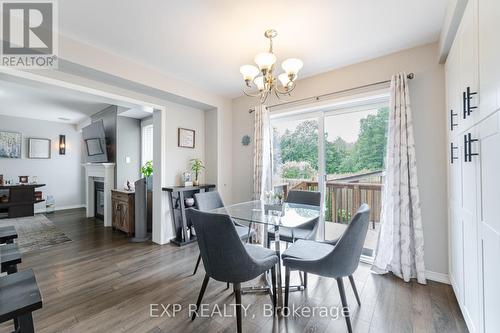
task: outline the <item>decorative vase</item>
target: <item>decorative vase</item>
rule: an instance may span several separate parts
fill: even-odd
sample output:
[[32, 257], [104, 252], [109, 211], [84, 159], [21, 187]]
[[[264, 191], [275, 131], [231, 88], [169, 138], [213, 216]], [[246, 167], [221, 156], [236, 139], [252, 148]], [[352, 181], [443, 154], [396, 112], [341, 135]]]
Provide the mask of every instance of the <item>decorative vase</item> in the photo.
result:
[[194, 186], [198, 186], [199, 185], [199, 181], [196, 179], [197, 180], [193, 180], [193, 184]]

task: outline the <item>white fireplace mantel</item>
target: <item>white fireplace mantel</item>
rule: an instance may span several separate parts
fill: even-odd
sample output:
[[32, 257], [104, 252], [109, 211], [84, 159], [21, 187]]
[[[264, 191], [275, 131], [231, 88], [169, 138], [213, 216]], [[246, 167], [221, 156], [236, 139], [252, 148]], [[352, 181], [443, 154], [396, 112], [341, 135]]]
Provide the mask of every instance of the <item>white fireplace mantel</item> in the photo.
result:
[[94, 183], [97, 179], [99, 179], [104, 182], [104, 227], [112, 227], [112, 222], [111, 191], [114, 187], [114, 173], [115, 163], [86, 163], [82, 164], [85, 169], [85, 178], [86, 200], [86, 217], [94, 217], [95, 212]]

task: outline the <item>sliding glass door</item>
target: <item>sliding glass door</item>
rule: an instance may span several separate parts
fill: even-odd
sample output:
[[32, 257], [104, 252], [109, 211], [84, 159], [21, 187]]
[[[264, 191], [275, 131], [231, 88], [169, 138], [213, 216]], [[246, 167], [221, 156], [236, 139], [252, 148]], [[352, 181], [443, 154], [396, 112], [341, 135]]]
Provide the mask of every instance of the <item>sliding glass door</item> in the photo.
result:
[[366, 258], [372, 257], [378, 238], [380, 219], [382, 184], [386, 151], [386, 138], [388, 118], [388, 109], [387, 100], [374, 101], [343, 108], [323, 110], [318, 112], [292, 116], [282, 115], [273, 117], [271, 122], [273, 129], [273, 183], [275, 191], [284, 192], [295, 189], [320, 191], [323, 199], [324, 221], [321, 222], [319, 238], [334, 239], [340, 236], [361, 204], [366, 203], [371, 206], [370, 224], [363, 254]]
[[286, 117], [272, 120], [273, 136], [273, 187], [276, 192], [282, 192], [286, 194], [289, 189], [312, 189], [317, 190], [319, 169], [318, 157], [319, 137], [318, 119], [315, 117]]
[[371, 209], [369, 230], [365, 242], [363, 256], [372, 257], [378, 240], [382, 194], [382, 179], [384, 175], [384, 163], [386, 152], [386, 138], [388, 118], [388, 107], [384, 105], [366, 105], [344, 113], [340, 112], [326, 113], [324, 118], [325, 140], [325, 184], [324, 188], [325, 208], [325, 239], [335, 239], [341, 235], [361, 204], [367, 203]]

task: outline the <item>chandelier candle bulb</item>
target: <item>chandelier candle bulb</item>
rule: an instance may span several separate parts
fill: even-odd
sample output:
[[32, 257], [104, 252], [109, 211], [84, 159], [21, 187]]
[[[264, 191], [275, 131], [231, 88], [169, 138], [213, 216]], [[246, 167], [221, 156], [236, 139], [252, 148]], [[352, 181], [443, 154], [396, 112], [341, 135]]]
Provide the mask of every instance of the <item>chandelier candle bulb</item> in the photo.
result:
[[[295, 58], [286, 59], [281, 66], [285, 72], [276, 77], [274, 73], [275, 65], [277, 59], [273, 51], [273, 40], [277, 35], [276, 30], [270, 29], [265, 32], [264, 36], [269, 39], [269, 48], [268, 52], [261, 52], [253, 59], [258, 66], [258, 70], [255, 66], [249, 65], [240, 66], [240, 72], [243, 76], [246, 86], [250, 89], [255, 88], [259, 89], [257, 93], [251, 93], [244, 88], [243, 91], [247, 96], [254, 97], [259, 97], [261, 103], [265, 103], [271, 93], [280, 99], [280, 95], [289, 95], [295, 87], [296, 83], [297, 74], [303, 66], [303, 62], [299, 59]], [[278, 81], [280, 82], [282, 87], [280, 87]]]
[[290, 58], [283, 61], [282, 65], [282, 69], [290, 76], [291, 75], [297, 75], [299, 70], [303, 67], [303, 63], [300, 59], [294, 58]]
[[279, 75], [278, 78], [284, 88], [285, 87], [287, 90], [289, 83], [293, 80], [290, 80], [289, 75], [287, 73], [283, 73]]
[[255, 78], [254, 82], [256, 86], [259, 91], [263, 91], [264, 89], [265, 84], [264, 83], [264, 77], [262, 76], [258, 76], [260, 77]]
[[269, 52], [264, 52], [257, 54], [257, 55], [254, 60], [257, 65], [259, 68], [263, 73], [268, 71], [271, 70], [276, 61], [276, 57], [273, 53]]
[[244, 79], [247, 84], [248, 85], [252, 84], [251, 83], [254, 79], [260, 72], [258, 68], [252, 65], [244, 65], [240, 67], [240, 72], [243, 76]]

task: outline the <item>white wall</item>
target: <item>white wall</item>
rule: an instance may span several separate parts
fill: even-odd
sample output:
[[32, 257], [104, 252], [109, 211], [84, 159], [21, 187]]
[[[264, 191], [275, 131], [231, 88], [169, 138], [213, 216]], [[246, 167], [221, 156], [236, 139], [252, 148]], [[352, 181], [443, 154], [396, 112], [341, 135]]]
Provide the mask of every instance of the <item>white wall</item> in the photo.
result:
[[[54, 122], [7, 116], [1, 115], [0, 120], [0, 130], [15, 131], [23, 134], [22, 159], [12, 159], [0, 158], [0, 173], [8, 180], [18, 181], [18, 175], [38, 176], [38, 183], [43, 183], [47, 185], [41, 188], [45, 197], [52, 194], [56, 202], [56, 209], [78, 207], [85, 205], [85, 191], [83, 181], [84, 171], [82, 165], [82, 140], [81, 133], [77, 131], [74, 125]], [[29, 138], [46, 138], [51, 139], [51, 159], [27, 159], [28, 139]], [[66, 135], [66, 155], [59, 155], [58, 143], [60, 134]], [[39, 203], [34, 208], [39, 211], [44, 209], [46, 203]]]
[[217, 109], [205, 111], [205, 159], [204, 159], [206, 168], [205, 173], [205, 179], [206, 183], [217, 184], [218, 175], [217, 174], [217, 163], [218, 159], [217, 144], [218, 131], [219, 131], [217, 120]]
[[[438, 43], [433, 43], [325, 73], [298, 81], [297, 88], [292, 94], [293, 100], [332, 92], [390, 79], [391, 75], [400, 71], [413, 72], [415, 77], [410, 83], [410, 93], [413, 112], [421, 206], [424, 227], [425, 249], [425, 259], [427, 270], [447, 275], [448, 267], [446, 192], [446, 132], [442, 129], [446, 128], [444, 69], [438, 62]], [[253, 145], [243, 147], [240, 142], [243, 135], [248, 134], [253, 138], [253, 115], [247, 111], [257, 103], [256, 99], [241, 97], [233, 100], [232, 105], [233, 128], [232, 173], [233, 202], [243, 201], [251, 199], [252, 191]]]
[[[116, 144], [116, 188], [123, 189], [128, 179], [132, 184], [140, 178], [141, 152], [141, 121], [138, 119], [121, 116], [117, 116], [117, 122], [116, 135], [117, 139]], [[130, 160], [127, 164], [127, 156]]]
[[[172, 103], [167, 105], [166, 118], [167, 127], [166, 132], [165, 153], [167, 157], [166, 174], [165, 184], [168, 186], [177, 185], [181, 185], [181, 174], [186, 171], [191, 172], [190, 163], [190, 159], [199, 158], [205, 162], [205, 111], [194, 108]], [[195, 130], [195, 149], [178, 147], [178, 128], [185, 128]], [[199, 177], [200, 182], [204, 182], [205, 178], [205, 171]]]
[[[168, 103], [166, 110], [161, 111], [159, 110], [154, 111], [152, 120], [144, 120], [144, 124], [152, 122], [154, 126], [153, 132], [154, 140], [153, 154], [154, 164], [153, 182], [155, 188], [169, 186], [180, 185], [180, 176], [182, 172], [190, 170], [190, 159], [195, 158], [199, 158], [205, 161], [205, 151], [206, 147], [205, 142], [205, 111], [173, 103]], [[171, 221], [170, 206], [168, 199], [167, 192], [161, 190], [159, 195], [153, 193], [153, 241], [160, 244], [164, 244], [175, 236], [174, 232], [173, 221]], [[177, 133], [179, 127], [196, 130], [195, 145], [195, 149], [185, 148], [178, 147], [178, 142]], [[199, 177], [202, 182], [205, 178], [205, 172]], [[159, 173], [163, 177], [158, 177]]]

